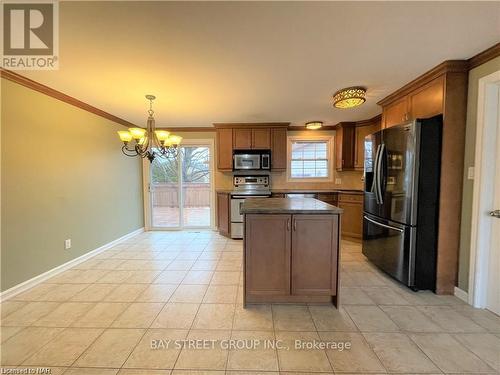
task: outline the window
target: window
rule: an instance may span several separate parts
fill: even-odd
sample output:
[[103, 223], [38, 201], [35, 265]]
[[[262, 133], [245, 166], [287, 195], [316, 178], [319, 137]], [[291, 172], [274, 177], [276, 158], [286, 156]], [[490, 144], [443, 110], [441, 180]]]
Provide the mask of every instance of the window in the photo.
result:
[[289, 140], [289, 162], [290, 168], [289, 179], [331, 180], [330, 166], [331, 154], [331, 137], [304, 138], [292, 137]]

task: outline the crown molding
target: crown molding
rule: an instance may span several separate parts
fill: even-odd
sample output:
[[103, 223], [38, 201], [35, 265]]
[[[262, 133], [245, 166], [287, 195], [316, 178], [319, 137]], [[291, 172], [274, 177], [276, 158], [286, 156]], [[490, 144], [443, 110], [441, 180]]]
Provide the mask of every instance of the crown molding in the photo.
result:
[[266, 123], [214, 123], [213, 125], [215, 129], [228, 129], [233, 128], [231, 129], [254, 128], [288, 128], [291, 124], [288, 122], [268, 122]]
[[491, 47], [468, 59], [469, 70], [481, 65], [491, 60], [500, 56], [500, 43], [497, 43]]
[[0, 77], [16, 83], [64, 102], [114, 122], [127, 127], [134, 127], [136, 125], [121, 118], [111, 114], [66, 94], [35, 81], [9, 70], [0, 67]]
[[212, 126], [204, 127], [176, 127], [162, 126], [158, 127], [159, 126], [155, 127], [159, 130], [166, 130], [172, 132], [215, 132], [216, 130], [217, 129]]
[[381, 122], [382, 114], [378, 114], [378, 115], [366, 120], [357, 121], [356, 124], [357, 127], [363, 126], [367, 126], [372, 125], [376, 122]]
[[378, 102], [376, 104], [383, 106], [388, 104], [407, 95], [415, 89], [424, 85], [440, 76], [450, 73], [460, 73], [467, 72], [469, 68], [468, 60], [449, 60], [442, 63], [408, 83]]

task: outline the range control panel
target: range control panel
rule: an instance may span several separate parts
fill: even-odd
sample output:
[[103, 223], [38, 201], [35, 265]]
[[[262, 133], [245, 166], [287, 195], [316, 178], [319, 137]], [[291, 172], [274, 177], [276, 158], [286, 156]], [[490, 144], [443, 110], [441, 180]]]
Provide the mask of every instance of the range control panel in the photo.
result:
[[235, 187], [240, 186], [248, 185], [259, 186], [268, 186], [269, 184], [269, 176], [234, 176], [233, 183]]

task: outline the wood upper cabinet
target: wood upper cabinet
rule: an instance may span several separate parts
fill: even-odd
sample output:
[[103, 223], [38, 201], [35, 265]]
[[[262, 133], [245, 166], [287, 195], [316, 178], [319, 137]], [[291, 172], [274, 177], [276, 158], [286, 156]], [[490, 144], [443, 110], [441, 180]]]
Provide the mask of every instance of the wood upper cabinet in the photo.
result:
[[336, 153], [335, 162], [336, 171], [353, 170], [354, 168], [355, 130], [355, 123], [344, 124], [340, 123], [336, 128], [335, 141], [335, 155]]
[[444, 86], [444, 77], [441, 76], [418, 89], [408, 95], [408, 100], [410, 119], [427, 118], [437, 115], [443, 112]]
[[291, 232], [291, 215], [256, 214], [258, 215], [246, 215], [245, 230], [245, 251], [246, 253], [245, 264], [246, 269], [245, 276], [246, 293], [252, 295], [290, 295], [290, 290]]
[[217, 129], [216, 137], [217, 157], [217, 168], [220, 170], [232, 170], [233, 164], [232, 158], [233, 148], [233, 129]]
[[291, 252], [292, 262], [292, 277], [291, 282], [293, 295], [336, 295], [337, 266], [338, 248], [337, 238], [338, 234], [338, 215], [293, 215], [292, 232], [292, 248]]
[[362, 238], [363, 212], [363, 195], [357, 194], [352, 194], [341, 193], [339, 196], [339, 201], [338, 206], [344, 210], [342, 218], [341, 232], [342, 236], [346, 236], [356, 238]]
[[272, 170], [285, 170], [287, 167], [287, 128], [272, 128], [271, 131], [271, 166]]
[[398, 103], [406, 103], [409, 119], [431, 117], [439, 114], [443, 115], [441, 160], [440, 199], [435, 203], [439, 205], [439, 217], [437, 253], [436, 293], [453, 294], [457, 280], [457, 268], [460, 245], [460, 234], [461, 206], [463, 178], [463, 161], [465, 149], [466, 120], [469, 62], [465, 60], [451, 60], [442, 63], [407, 84], [377, 103], [382, 106], [385, 127], [393, 125], [390, 120]]
[[383, 109], [382, 120], [382, 127], [386, 128], [403, 123], [409, 119], [408, 108], [408, 99], [406, 96], [402, 98], [389, 105]]
[[379, 116], [369, 123], [365, 125], [356, 127], [355, 140], [355, 153], [354, 168], [358, 170], [364, 170], [364, 145], [365, 137], [379, 130], [381, 125]]
[[223, 171], [228, 171], [232, 170], [233, 164], [233, 150], [271, 150], [271, 170], [285, 170], [287, 167], [287, 129], [290, 123], [278, 122], [271, 123], [218, 123], [214, 124], [217, 134], [217, 169]]
[[428, 118], [443, 113], [445, 81], [444, 76], [439, 76], [433, 80], [419, 87], [407, 94], [388, 104], [383, 107], [383, 111], [382, 124], [385, 129], [392, 126], [419, 118]]
[[217, 223], [218, 229], [221, 234], [230, 237], [230, 193], [217, 193]]
[[233, 129], [233, 149], [251, 149], [252, 147], [252, 129]]
[[271, 149], [271, 128], [257, 128], [255, 129], [233, 129], [233, 149], [267, 149], [267, 150]]
[[253, 129], [251, 130], [252, 142], [252, 149], [264, 149], [268, 150], [271, 149], [271, 129], [269, 128], [264, 128], [260, 129]]

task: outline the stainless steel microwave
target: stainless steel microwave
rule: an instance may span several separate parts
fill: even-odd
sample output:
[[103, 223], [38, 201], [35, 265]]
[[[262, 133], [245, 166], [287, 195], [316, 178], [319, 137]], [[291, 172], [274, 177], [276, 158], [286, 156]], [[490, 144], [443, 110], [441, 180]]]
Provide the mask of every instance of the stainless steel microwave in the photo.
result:
[[236, 152], [233, 156], [233, 170], [270, 170], [271, 166], [271, 159], [270, 152]]

